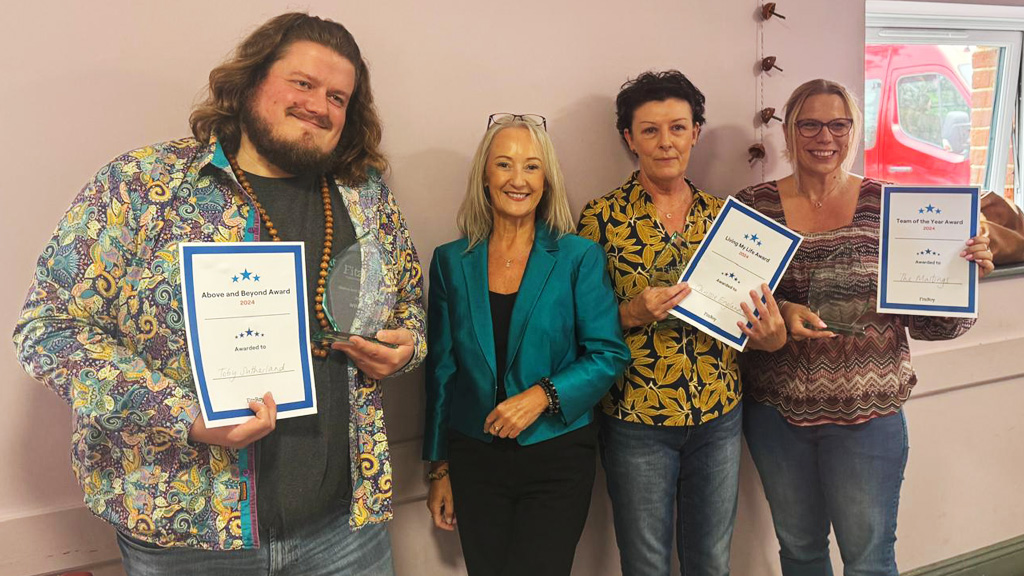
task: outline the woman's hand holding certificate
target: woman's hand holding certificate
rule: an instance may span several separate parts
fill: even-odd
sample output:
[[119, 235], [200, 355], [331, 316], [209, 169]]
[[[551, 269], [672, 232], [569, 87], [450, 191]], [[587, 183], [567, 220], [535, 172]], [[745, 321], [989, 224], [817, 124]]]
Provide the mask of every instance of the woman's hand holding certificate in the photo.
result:
[[759, 293], [753, 289], [749, 293], [757, 313], [746, 303], [739, 304], [746, 317], [746, 322], [738, 321], [737, 326], [748, 339], [749, 348], [772, 352], [782, 347], [787, 339], [787, 328], [776, 301], [768, 285], [762, 282]]
[[971, 261], [975, 261], [978, 266], [980, 278], [983, 278], [993, 271], [995, 267], [992, 253], [989, 242], [989, 237], [985, 235], [977, 235], [966, 242], [965, 250], [961, 251], [960, 256]]
[[648, 287], [631, 300], [620, 305], [620, 321], [623, 329], [646, 325], [666, 319], [672, 309], [690, 294], [691, 290], [686, 283], [682, 282], [671, 286], [661, 287]]

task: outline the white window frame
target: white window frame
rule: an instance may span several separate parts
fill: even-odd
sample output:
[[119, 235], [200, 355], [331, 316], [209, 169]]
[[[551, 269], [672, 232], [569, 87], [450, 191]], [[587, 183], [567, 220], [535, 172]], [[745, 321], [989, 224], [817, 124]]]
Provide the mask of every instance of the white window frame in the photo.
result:
[[1018, 123], [1016, 134], [1016, 181], [1014, 186], [1015, 202], [1024, 207], [1024, 191], [1020, 185], [1024, 163], [1024, 151], [1020, 145], [1024, 140], [1024, 104], [1018, 96], [1024, 72], [1022, 49], [1024, 42], [1024, 7], [883, 0], [866, 0], [866, 42], [870, 44], [884, 43], [903, 44], [954, 44], [995, 46], [1004, 48], [1002, 74], [997, 82], [992, 130], [990, 134], [989, 169], [983, 187], [1002, 193], [1006, 182], [1006, 167], [1009, 161], [1013, 115], [1016, 108]]

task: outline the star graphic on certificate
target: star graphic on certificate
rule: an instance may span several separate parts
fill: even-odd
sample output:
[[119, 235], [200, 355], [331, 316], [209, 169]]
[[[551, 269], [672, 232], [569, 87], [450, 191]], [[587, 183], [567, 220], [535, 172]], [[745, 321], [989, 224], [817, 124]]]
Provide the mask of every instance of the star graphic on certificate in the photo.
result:
[[919, 209], [919, 214], [923, 214], [925, 212], [924, 208], [920, 208], [922, 209]]
[[257, 274], [253, 276], [253, 280], [256, 282], [259, 282], [260, 280], [260, 276]]
[[929, 204], [929, 205], [925, 207], [926, 211], [930, 213], [934, 212], [935, 208], [933, 205]]
[[247, 329], [246, 334], [248, 336], [252, 336], [253, 334], [253, 330], [251, 329]]
[[239, 279], [240, 278], [236, 275], [232, 277], [232, 281], [237, 283]]
[[242, 279], [247, 280], [251, 279], [250, 278], [252, 273], [250, 273], [246, 268], [241, 274]]
[[750, 236], [750, 240], [754, 241], [752, 242], [757, 242], [760, 244], [757, 234], [753, 234]]

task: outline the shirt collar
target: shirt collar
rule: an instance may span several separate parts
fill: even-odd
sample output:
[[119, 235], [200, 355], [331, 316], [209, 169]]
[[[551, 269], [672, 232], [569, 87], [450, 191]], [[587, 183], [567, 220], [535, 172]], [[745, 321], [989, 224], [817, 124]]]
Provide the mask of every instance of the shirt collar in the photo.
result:
[[210, 170], [219, 170], [233, 176], [233, 172], [225, 152], [221, 144], [215, 135], [211, 135], [210, 139], [200, 154], [197, 163], [199, 171]]

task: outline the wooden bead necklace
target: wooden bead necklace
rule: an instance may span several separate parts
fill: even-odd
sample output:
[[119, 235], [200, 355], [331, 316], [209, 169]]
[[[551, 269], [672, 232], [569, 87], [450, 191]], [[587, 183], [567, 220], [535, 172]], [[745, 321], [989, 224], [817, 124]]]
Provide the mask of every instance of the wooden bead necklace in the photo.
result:
[[[332, 253], [334, 231], [333, 226], [333, 215], [328, 177], [324, 174], [321, 178], [321, 191], [325, 220], [324, 230], [325, 236], [319, 274], [316, 291], [314, 308], [316, 312], [316, 317], [322, 329], [326, 330], [330, 328], [324, 309], [323, 304], [326, 281]], [[263, 206], [259, 201], [244, 173], [238, 166], [235, 155], [228, 154], [227, 157], [239, 183], [254, 203], [273, 242], [281, 242], [278, 232]], [[318, 358], [326, 358], [330, 352], [328, 342], [323, 342], [311, 342], [312, 348], [312, 355]]]

